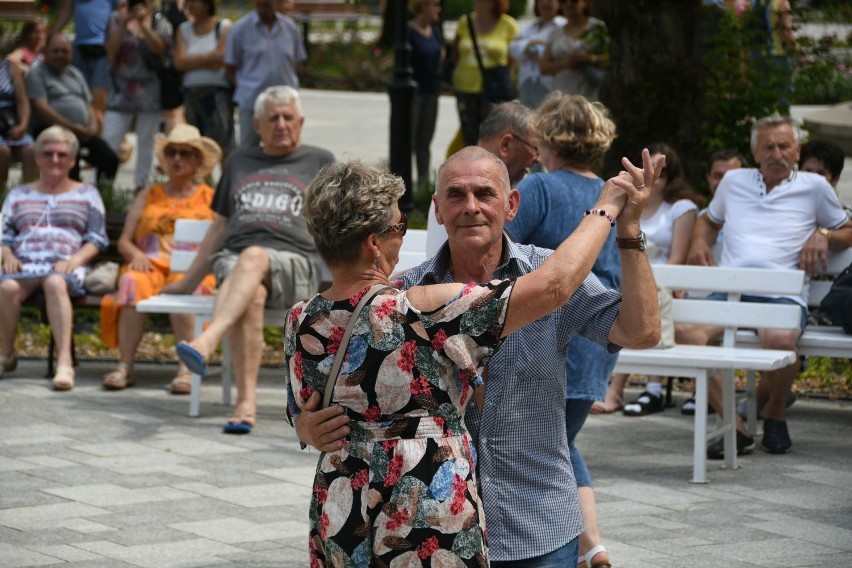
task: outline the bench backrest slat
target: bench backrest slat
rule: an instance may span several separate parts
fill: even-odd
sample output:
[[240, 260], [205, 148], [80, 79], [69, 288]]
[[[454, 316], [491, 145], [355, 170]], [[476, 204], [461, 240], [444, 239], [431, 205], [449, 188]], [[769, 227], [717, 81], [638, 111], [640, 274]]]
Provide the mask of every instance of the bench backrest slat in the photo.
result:
[[676, 290], [694, 290], [698, 291], [761, 294], [795, 295], [801, 293], [805, 280], [805, 273], [800, 270], [784, 270], [693, 266], [683, 265], [652, 265], [656, 281], [661, 285]]
[[426, 250], [427, 230], [413, 230], [409, 229], [405, 235], [399, 255], [399, 260], [394, 270], [395, 273], [403, 271], [414, 267], [424, 262], [427, 258]]
[[683, 299], [675, 299], [672, 303], [672, 314], [675, 322], [684, 323], [721, 326], [726, 327], [749, 328], [767, 327], [767, 322], [772, 322], [770, 327], [780, 329], [795, 329], [800, 326], [801, 314], [801, 309], [798, 305], [784, 304], [769, 304]]
[[174, 237], [176, 250], [173, 250], [170, 261], [170, 270], [173, 272], [185, 272], [190, 266], [194, 260], [197, 254], [197, 250], [182, 250], [181, 247], [188, 245], [197, 245], [201, 243], [209, 228], [212, 223], [210, 221], [186, 219], [177, 219], [175, 223], [175, 230]]

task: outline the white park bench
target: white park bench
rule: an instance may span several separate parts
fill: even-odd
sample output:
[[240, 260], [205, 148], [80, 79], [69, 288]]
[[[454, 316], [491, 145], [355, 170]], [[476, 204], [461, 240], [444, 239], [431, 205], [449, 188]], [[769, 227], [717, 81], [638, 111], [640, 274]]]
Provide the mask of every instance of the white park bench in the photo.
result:
[[[797, 360], [794, 351], [766, 350], [754, 345], [744, 347], [737, 343], [737, 329], [767, 327], [767, 322], [772, 322], [771, 328], [794, 329], [800, 327], [801, 309], [794, 305], [743, 303], [737, 302], [741, 294], [800, 294], [806, 277], [801, 270], [773, 270], [665, 265], [653, 265], [654, 275], [658, 284], [676, 290], [729, 293], [727, 302], [698, 299], [674, 299], [672, 310], [675, 323], [684, 323], [723, 326], [725, 330], [721, 346], [676, 345], [672, 348], [639, 350], [625, 349], [620, 352], [615, 372], [695, 378], [696, 382], [696, 405], [693, 447], [693, 466], [692, 483], [706, 483], [706, 442], [724, 434], [725, 468], [736, 469], [735, 393], [734, 370], [741, 369], [756, 371], [770, 371], [783, 368]], [[721, 427], [711, 432], [707, 431], [708, 378], [717, 369], [722, 372], [724, 420]]]
[[[161, 294], [139, 302], [136, 307], [137, 311], [151, 313], [179, 313], [195, 315], [194, 336], [200, 335], [204, 327], [212, 319], [215, 296]], [[404, 238], [397, 270], [415, 266], [426, 259], [425, 248], [426, 237], [424, 230], [409, 230]], [[211, 223], [203, 221], [180, 219], [176, 221], [174, 237], [177, 249], [183, 245], [196, 245], [202, 241]], [[223, 341], [222, 352], [221, 382], [222, 386], [222, 404], [227, 406], [231, 404], [231, 387], [232, 381], [227, 341]], [[196, 251], [176, 250], [172, 253], [170, 268], [173, 272], [186, 272], [196, 256]], [[200, 413], [200, 395], [201, 377], [193, 374], [190, 400], [189, 417], [197, 417]], [[265, 325], [284, 327], [288, 309], [265, 309], [264, 320]]]

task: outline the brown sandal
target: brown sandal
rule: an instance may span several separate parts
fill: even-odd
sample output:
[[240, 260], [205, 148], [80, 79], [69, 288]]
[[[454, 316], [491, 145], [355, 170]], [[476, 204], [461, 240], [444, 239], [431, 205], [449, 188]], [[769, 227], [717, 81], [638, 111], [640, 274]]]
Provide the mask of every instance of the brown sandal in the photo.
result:
[[102, 385], [105, 390], [122, 390], [127, 387], [133, 386], [134, 382], [130, 376], [132, 369], [132, 365], [119, 362], [114, 370], [106, 374], [102, 378]]
[[193, 373], [187, 370], [183, 370], [178, 372], [172, 380], [170, 384], [170, 393], [176, 395], [187, 395], [191, 394], [192, 388], [192, 381]]

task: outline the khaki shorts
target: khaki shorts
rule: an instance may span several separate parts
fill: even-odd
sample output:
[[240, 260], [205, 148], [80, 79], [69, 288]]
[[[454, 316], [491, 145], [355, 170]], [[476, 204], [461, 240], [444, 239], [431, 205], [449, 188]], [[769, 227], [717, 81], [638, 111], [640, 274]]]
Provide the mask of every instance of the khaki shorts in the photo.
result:
[[[318, 273], [312, 262], [301, 254], [262, 247], [269, 257], [269, 272], [263, 282], [268, 292], [266, 307], [274, 309], [287, 309], [300, 300], [311, 297], [318, 291], [319, 283]], [[224, 249], [211, 255], [210, 259], [217, 282], [220, 286], [236, 264], [239, 254], [228, 249]]]

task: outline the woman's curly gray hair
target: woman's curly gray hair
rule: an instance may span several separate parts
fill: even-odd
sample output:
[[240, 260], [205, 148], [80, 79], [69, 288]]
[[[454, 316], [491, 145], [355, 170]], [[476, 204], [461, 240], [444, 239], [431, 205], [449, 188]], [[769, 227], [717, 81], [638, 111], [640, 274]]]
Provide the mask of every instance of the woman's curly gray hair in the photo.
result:
[[559, 157], [574, 163], [591, 166], [598, 162], [603, 156], [617, 136], [615, 123], [610, 119], [607, 109], [600, 102], [593, 102], [580, 95], [569, 95], [555, 90], [545, 100], [537, 110], [534, 126], [542, 141], [555, 151]]
[[309, 231], [323, 260], [332, 267], [355, 262], [360, 256], [361, 241], [373, 233], [381, 233], [390, 226], [393, 214], [391, 208], [405, 190], [402, 178], [358, 161], [329, 163], [319, 171], [305, 191], [305, 206], [303, 214]]

